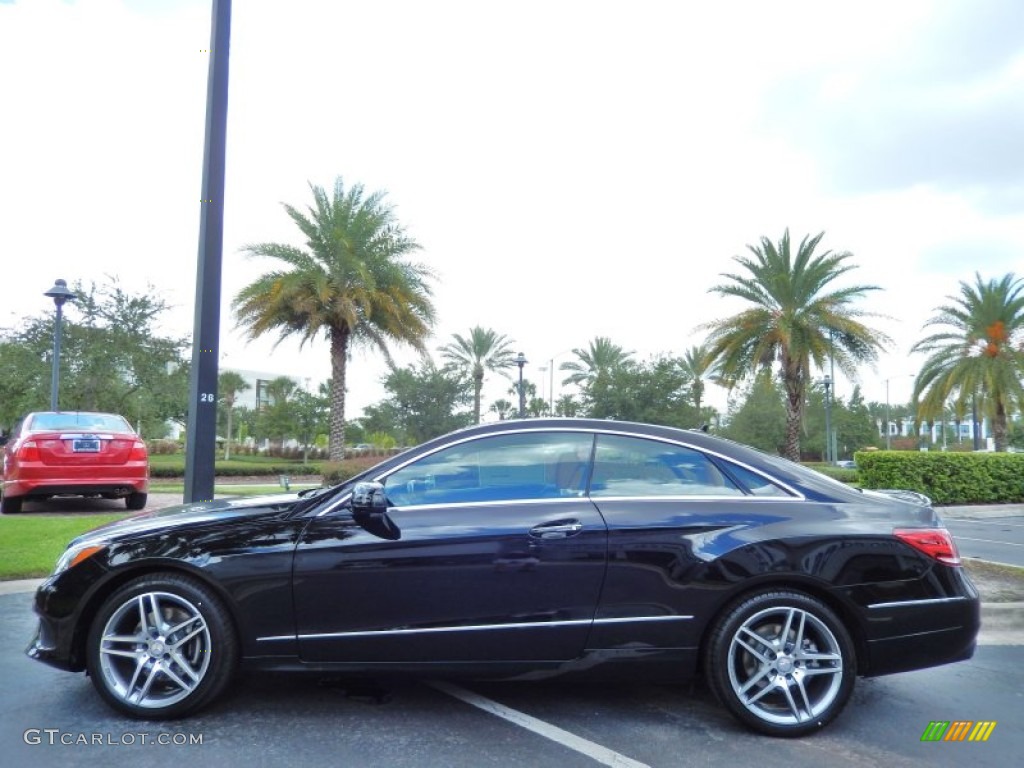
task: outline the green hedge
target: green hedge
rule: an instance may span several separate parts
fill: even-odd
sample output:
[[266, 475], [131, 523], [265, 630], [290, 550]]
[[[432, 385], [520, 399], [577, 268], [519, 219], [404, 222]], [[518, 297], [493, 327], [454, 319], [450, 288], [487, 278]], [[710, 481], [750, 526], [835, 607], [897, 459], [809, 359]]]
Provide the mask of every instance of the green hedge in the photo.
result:
[[884, 488], [913, 490], [927, 495], [937, 504], [1024, 503], [1024, 454], [879, 451], [866, 451], [855, 454], [861, 486], [865, 488]]
[[859, 482], [859, 474], [857, 469], [851, 469], [839, 467], [822, 462], [802, 462], [805, 466], [846, 484], [855, 484]]
[[[304, 475], [321, 475], [321, 465], [317, 463], [310, 463], [305, 465], [293, 463], [287, 464], [248, 464], [232, 462], [215, 462], [215, 476], [220, 477], [274, 476], [285, 475], [293, 476]], [[181, 478], [184, 474], [184, 467], [172, 466], [162, 466], [151, 462], [150, 469], [150, 476], [154, 478]]]
[[368, 462], [365, 460], [350, 460], [352, 459], [338, 462], [327, 461], [322, 463], [322, 479], [325, 486], [335, 485], [344, 481], [360, 473], [377, 462]]

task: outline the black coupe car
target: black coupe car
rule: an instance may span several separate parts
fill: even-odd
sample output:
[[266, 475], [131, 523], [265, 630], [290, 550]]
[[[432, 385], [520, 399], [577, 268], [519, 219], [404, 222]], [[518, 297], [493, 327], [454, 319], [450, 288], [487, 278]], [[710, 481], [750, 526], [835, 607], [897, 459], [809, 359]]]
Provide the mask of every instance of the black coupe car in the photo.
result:
[[612, 421], [548, 419], [500, 422], [455, 432], [411, 449], [338, 486], [304, 493], [193, 504], [141, 515], [87, 533], [72, 542], [36, 595], [39, 628], [28, 655], [67, 670], [87, 670], [103, 699], [133, 717], [164, 719], [192, 713], [223, 692], [236, 668], [376, 674], [386, 671], [506, 678], [574, 673], [648, 675], [664, 681], [703, 673], [720, 701], [742, 722], [769, 735], [800, 735], [832, 721], [849, 699], [856, 678], [923, 668], [971, 658], [979, 626], [979, 596], [960, 565], [955, 544], [926, 498], [912, 494], [861, 492], [787, 461], [699, 432]]

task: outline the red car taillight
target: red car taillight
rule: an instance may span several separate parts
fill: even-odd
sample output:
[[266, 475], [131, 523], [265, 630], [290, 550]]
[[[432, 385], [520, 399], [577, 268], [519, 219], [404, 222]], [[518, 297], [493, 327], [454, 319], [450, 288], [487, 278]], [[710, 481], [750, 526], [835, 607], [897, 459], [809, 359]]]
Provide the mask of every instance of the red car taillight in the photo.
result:
[[17, 455], [19, 461], [30, 462], [37, 462], [41, 460], [39, 450], [36, 442], [30, 440], [23, 443], [18, 450]]
[[148, 460], [148, 452], [145, 443], [140, 441], [133, 442], [133, 444], [129, 458], [130, 461], [144, 461]]
[[923, 553], [945, 564], [959, 566], [961, 561], [956, 545], [949, 531], [943, 528], [930, 528], [928, 529], [897, 529], [892, 532], [897, 538]]

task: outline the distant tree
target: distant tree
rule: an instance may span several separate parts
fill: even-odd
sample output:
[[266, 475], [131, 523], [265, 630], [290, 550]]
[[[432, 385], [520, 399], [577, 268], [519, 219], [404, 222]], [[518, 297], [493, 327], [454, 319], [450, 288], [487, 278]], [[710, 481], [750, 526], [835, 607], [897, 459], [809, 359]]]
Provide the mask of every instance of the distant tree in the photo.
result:
[[527, 415], [532, 418], [541, 418], [549, 415], [549, 406], [548, 402], [545, 398], [537, 397], [532, 397], [526, 405]]
[[470, 377], [473, 383], [473, 403], [474, 423], [480, 423], [481, 405], [481, 393], [486, 371], [498, 372], [507, 377], [507, 371], [516, 365], [510, 341], [506, 336], [497, 333], [493, 330], [477, 326], [472, 328], [466, 337], [453, 333], [453, 342], [441, 347], [440, 351], [445, 360], [462, 373]]
[[327, 397], [298, 389], [292, 395], [289, 402], [294, 428], [294, 433], [303, 449], [303, 464], [308, 463], [309, 449], [314, 443], [317, 435], [329, 428], [329, 415], [330, 403]]
[[852, 458], [852, 452], [869, 447], [879, 447], [878, 429], [864, 401], [860, 386], [855, 384], [848, 402], [837, 401], [840, 405], [833, 418], [837, 436], [837, 446], [841, 457]]
[[226, 427], [224, 460], [230, 459], [230, 449], [233, 436], [233, 427], [232, 423], [234, 409], [239, 395], [252, 387], [241, 375], [234, 371], [221, 371], [218, 377], [218, 385], [219, 403], [223, 405], [226, 419]]
[[[165, 435], [167, 420], [184, 421], [187, 404], [188, 364], [184, 357], [187, 339], [160, 335], [156, 329], [162, 315], [170, 308], [153, 289], [129, 293], [111, 276], [112, 285], [76, 284], [72, 287], [77, 299], [65, 305], [62, 340], [59, 407], [66, 410], [96, 410], [122, 414], [151, 438]], [[49, 409], [54, 317], [52, 311], [21, 320], [16, 328], [0, 331], [0, 363], [5, 373], [0, 382], [0, 422], [8, 426], [27, 411]]]
[[[537, 385], [524, 378], [522, 381], [524, 408], [533, 399], [537, 397]], [[520, 382], [515, 380], [507, 393], [514, 398], [514, 403], [512, 409], [515, 416], [518, 417], [520, 399], [519, 392]]]
[[261, 433], [282, 448], [286, 439], [293, 436], [297, 432], [296, 417], [291, 399], [298, 386], [294, 380], [286, 376], [279, 376], [267, 383], [266, 390], [269, 402], [263, 409], [261, 416]]
[[584, 389], [591, 385], [599, 378], [609, 374], [628, 360], [633, 353], [625, 351], [606, 337], [596, 337], [589, 344], [587, 349], [575, 348], [571, 350], [577, 359], [560, 364], [560, 370], [570, 373], [561, 383], [577, 385]]
[[679, 359], [661, 356], [644, 363], [626, 361], [595, 378], [582, 395], [585, 411], [590, 417], [628, 421], [635, 421], [687, 428], [699, 427], [700, 415], [690, 401], [692, 380], [685, 372]]
[[570, 394], [563, 394], [555, 401], [554, 408], [554, 415], [562, 417], [576, 417], [582, 412], [583, 408], [582, 404]]
[[403, 444], [417, 444], [467, 425], [473, 420], [471, 414], [463, 409], [471, 402], [472, 396], [466, 382], [453, 370], [437, 368], [432, 361], [427, 360], [418, 367], [412, 366], [393, 370], [384, 380], [384, 387], [389, 396], [384, 401], [364, 410], [364, 423], [371, 432], [381, 427], [390, 427], [380, 430], [401, 436]]
[[962, 410], [976, 397], [991, 420], [996, 451], [1005, 451], [1008, 445], [1008, 415], [1021, 408], [1024, 398], [1024, 283], [1011, 273], [999, 279], [984, 280], [976, 272], [974, 285], [961, 281], [959, 296], [947, 297], [951, 303], [939, 307], [926, 326], [939, 326], [944, 329], [919, 341], [911, 351], [929, 354], [915, 381], [913, 400], [918, 403], [918, 417], [928, 419], [940, 418], [951, 396]]
[[709, 356], [726, 380], [738, 381], [778, 362], [786, 399], [786, 436], [784, 456], [799, 461], [801, 428], [808, 384], [812, 379], [812, 365], [820, 369], [830, 354], [839, 368], [852, 379], [861, 363], [874, 361], [889, 337], [859, 322], [867, 313], [854, 308], [851, 303], [879, 287], [862, 284], [833, 290], [829, 284], [854, 268], [851, 253], [815, 252], [824, 234], [804, 238], [793, 255], [788, 228], [776, 245], [764, 236], [758, 245], [747, 245], [752, 255], [733, 257], [746, 273], [722, 274], [728, 281], [712, 287], [711, 292], [724, 297], [738, 297], [752, 305], [738, 314], [705, 324]]
[[494, 401], [489, 409], [496, 414], [500, 420], [506, 420], [513, 417], [515, 411], [515, 407], [511, 401], [501, 398]]
[[705, 389], [705, 379], [713, 372], [713, 361], [709, 354], [708, 346], [704, 344], [691, 347], [685, 351], [679, 362], [684, 374], [691, 380], [690, 391], [696, 413], [701, 413], [702, 407], [702, 400]]
[[266, 273], [241, 290], [232, 302], [238, 323], [252, 339], [275, 331], [281, 340], [295, 334], [303, 345], [323, 333], [330, 343], [331, 375], [330, 459], [344, 459], [346, 372], [351, 345], [374, 346], [390, 362], [389, 343], [405, 343], [422, 351], [434, 319], [428, 268], [407, 259], [419, 246], [397, 222], [392, 207], [385, 203], [382, 191], [366, 195], [361, 184], [346, 189], [339, 176], [331, 193], [311, 184], [314, 203], [305, 214], [286, 204], [285, 210], [307, 240], [305, 249], [279, 243], [262, 243], [246, 246], [247, 255], [275, 259], [287, 268]]
[[725, 437], [760, 449], [775, 454], [781, 453], [786, 440], [787, 426], [787, 417], [783, 394], [770, 369], [763, 368], [737, 399], [727, 416], [726, 423], [719, 431]]

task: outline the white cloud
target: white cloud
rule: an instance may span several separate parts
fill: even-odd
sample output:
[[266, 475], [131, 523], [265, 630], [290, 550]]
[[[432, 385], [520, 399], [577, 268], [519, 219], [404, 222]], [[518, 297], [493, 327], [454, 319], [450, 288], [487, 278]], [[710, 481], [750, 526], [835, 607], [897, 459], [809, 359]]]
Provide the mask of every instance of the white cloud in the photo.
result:
[[[642, 356], [683, 350], [700, 339], [694, 327], [725, 312], [728, 305], [706, 293], [749, 242], [826, 230], [825, 247], [853, 252], [860, 267], [851, 278], [886, 288], [868, 304], [893, 318], [879, 323], [898, 344], [863, 380], [868, 399], [883, 400], [886, 377], [894, 400], [905, 399], [916, 363], [907, 352], [935, 306], [975, 272], [1012, 270], [1024, 243], [1017, 144], [1021, 114], [1021, 45], [1008, 30], [1018, 15], [1014, 4], [959, 2], [869, 3], [846, 7], [810, 2], [687, 4], [675, 2], [378, 2], [370, 4], [247, 0], [233, 5], [224, 257], [223, 364], [264, 370], [269, 364], [318, 379], [328, 376], [326, 344], [244, 344], [233, 330], [226, 302], [267, 264], [242, 258], [243, 244], [271, 240], [301, 242], [279, 203], [308, 204], [308, 181], [328, 186], [336, 176], [384, 190], [436, 273], [437, 345], [477, 323], [513, 337], [534, 367], [601, 334]], [[210, 3], [33, 0], [0, 7], [0, 94], [6, 109], [0, 128], [0, 257], [5, 265], [0, 326], [47, 309], [42, 293], [56, 278], [91, 280], [113, 273], [137, 291], [152, 283], [178, 308], [169, 322], [178, 333], [190, 331], [194, 292]], [[380, 356], [357, 350], [350, 372], [350, 417], [380, 396]], [[964, 18], [972, 25], [956, 56], [944, 56], [951, 29]], [[500, 396], [509, 384], [497, 378], [488, 391]], [[956, 138], [957, 153], [940, 151]]]

